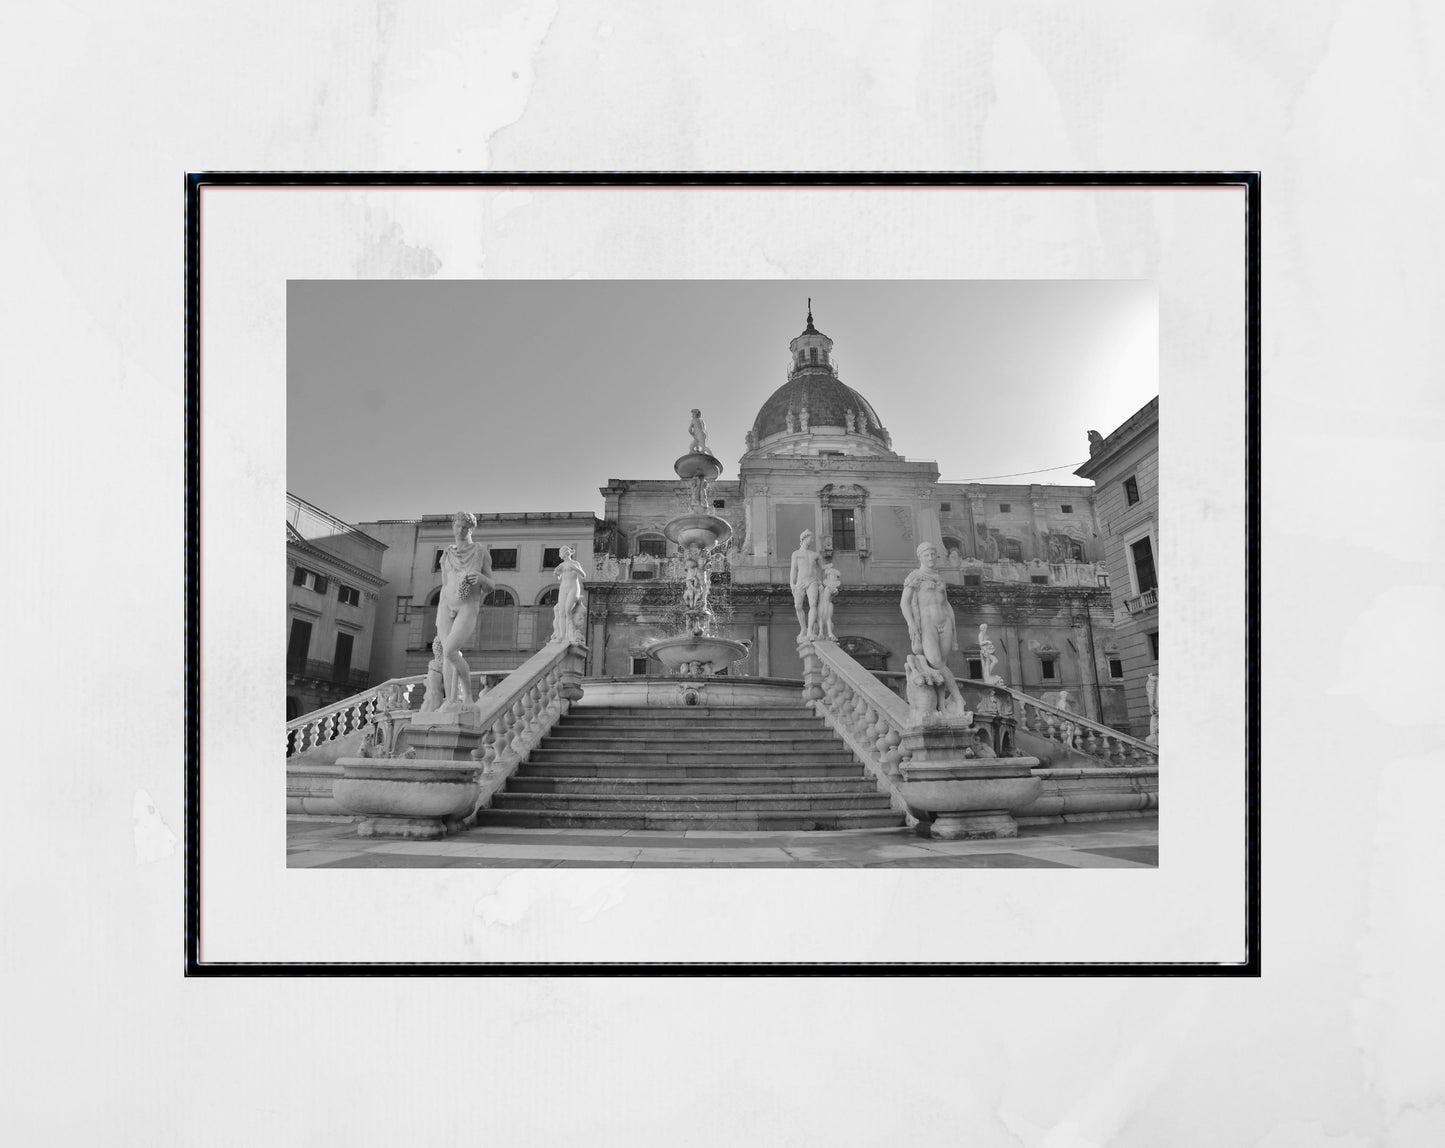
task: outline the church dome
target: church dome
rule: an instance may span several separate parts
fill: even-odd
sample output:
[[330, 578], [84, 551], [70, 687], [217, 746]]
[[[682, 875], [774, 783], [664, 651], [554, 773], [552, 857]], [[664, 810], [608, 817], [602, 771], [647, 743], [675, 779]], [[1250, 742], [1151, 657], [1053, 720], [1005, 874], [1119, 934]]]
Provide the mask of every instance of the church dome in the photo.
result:
[[796, 372], [764, 402], [753, 424], [754, 441], [760, 443], [773, 435], [787, 432], [789, 412], [794, 416], [794, 427], [798, 426], [802, 411], [806, 408], [810, 427], [847, 428], [851, 422], [855, 434], [871, 438], [884, 447], [887, 442], [880, 420], [868, 401], [826, 369]]
[[[790, 362], [787, 381], [762, 404], [748, 437], [750, 450], [764, 449], [764, 453], [813, 453], [817, 451], [870, 454], [891, 451], [891, 438], [868, 401], [840, 380], [836, 361], [832, 354], [833, 340], [815, 328], [809, 300], [806, 329], [789, 343]], [[785, 440], [769, 450], [764, 446], [780, 436]]]

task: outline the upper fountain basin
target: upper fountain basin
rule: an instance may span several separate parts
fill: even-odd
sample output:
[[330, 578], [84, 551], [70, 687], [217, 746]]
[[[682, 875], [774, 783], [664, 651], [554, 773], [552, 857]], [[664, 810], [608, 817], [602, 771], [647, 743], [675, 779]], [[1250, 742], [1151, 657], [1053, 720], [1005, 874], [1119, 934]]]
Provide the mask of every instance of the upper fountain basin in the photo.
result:
[[733, 534], [731, 525], [723, 519], [708, 513], [695, 513], [674, 518], [665, 525], [664, 532], [668, 539], [684, 547], [697, 547], [703, 550], [708, 550], [719, 544], [726, 544]]

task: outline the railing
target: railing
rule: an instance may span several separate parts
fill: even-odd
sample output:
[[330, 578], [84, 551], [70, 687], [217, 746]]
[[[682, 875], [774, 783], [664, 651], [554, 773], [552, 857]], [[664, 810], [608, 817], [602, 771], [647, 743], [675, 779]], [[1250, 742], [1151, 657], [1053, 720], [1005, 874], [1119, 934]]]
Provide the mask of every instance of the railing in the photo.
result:
[[369, 676], [368, 671], [349, 669], [339, 677], [335, 663], [317, 659], [307, 659], [303, 662], [288, 660], [287, 669], [288, 675], [300, 676], [357, 689], [367, 687]]
[[833, 642], [820, 640], [803, 647], [805, 671], [804, 699], [848, 745], [890, 795], [894, 807], [907, 813], [907, 806], [896, 790], [901, 767], [909, 758], [901, 746], [903, 733], [909, 724], [907, 704], [876, 679], [872, 674]]
[[[394, 678], [342, 700], [287, 722], [287, 753], [288, 757], [364, 728], [378, 711], [384, 709], [419, 708], [424, 692], [426, 675]], [[473, 671], [470, 676], [474, 696], [481, 694], [500, 678], [495, 671]]]
[[[994, 694], [998, 706], [1011, 708], [1018, 730], [1052, 742], [1066, 749], [1086, 755], [1104, 765], [1127, 768], [1158, 766], [1158, 748], [1113, 729], [1073, 711], [1054, 706], [1007, 686], [986, 685], [976, 682], [960, 682], [960, 687]], [[978, 711], [983, 703], [972, 703]]]
[[1126, 599], [1124, 604], [1130, 615], [1135, 615], [1150, 609], [1156, 609], [1158, 604], [1158, 589], [1151, 589], [1135, 597]]
[[484, 736], [476, 756], [490, 771], [508, 771], [526, 758], [539, 741], [582, 694], [580, 683], [584, 648], [565, 641], [558, 641], [547, 645], [480, 698], [476, 703]]

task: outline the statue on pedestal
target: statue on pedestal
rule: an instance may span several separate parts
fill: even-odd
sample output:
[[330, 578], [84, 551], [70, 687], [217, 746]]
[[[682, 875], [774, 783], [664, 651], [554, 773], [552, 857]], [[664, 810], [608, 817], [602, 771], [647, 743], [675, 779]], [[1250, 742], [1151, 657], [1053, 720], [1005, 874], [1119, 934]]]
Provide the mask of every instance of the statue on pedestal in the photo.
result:
[[996, 685], [1004, 685], [1003, 679], [993, 672], [998, 660], [994, 645], [987, 635], [987, 622], [979, 625], [978, 638], [982, 669], [982, 680], [985, 684]]
[[706, 423], [701, 419], [700, 409], [694, 408], [690, 411], [692, 418], [688, 428], [692, 440], [690, 449], [692, 453], [708, 454]]
[[706, 578], [696, 558], [690, 556], [685, 559], [683, 575], [683, 588], [682, 599], [684, 607], [690, 610], [704, 610], [706, 606], [707, 589]]
[[809, 433], [810, 416], [808, 408], [805, 403], [801, 408], [800, 417], [800, 429], [802, 433]]
[[945, 659], [956, 647], [956, 632], [953, 611], [947, 599], [947, 585], [937, 569], [938, 549], [932, 542], [923, 542], [917, 549], [920, 566], [906, 577], [900, 606], [908, 627], [913, 653], [905, 660], [910, 708], [916, 717], [925, 717], [935, 712], [943, 716], [967, 718], [967, 709], [955, 678]]
[[[471, 537], [477, 521], [471, 513], [460, 511], [452, 517], [454, 542], [443, 551], [440, 563], [443, 579], [437, 614], [437, 637], [433, 647], [438, 675], [428, 674], [428, 709], [458, 710], [471, 703], [469, 667], [461, 653], [462, 644], [474, 633], [482, 597], [494, 587], [489, 552]], [[433, 683], [440, 685], [445, 695], [445, 703], [434, 704]]]
[[786, 418], [785, 422], [787, 433], [792, 434], [797, 433], [798, 427], [797, 416], [790, 408], [786, 414]]
[[818, 623], [816, 637], [836, 641], [833, 625], [833, 605], [835, 596], [841, 587], [842, 577], [841, 572], [831, 562], [824, 565], [822, 573], [822, 581], [817, 613]]
[[554, 623], [551, 641], [567, 640], [576, 643], [585, 643], [585, 616], [586, 610], [582, 584], [586, 576], [583, 567], [575, 561], [575, 548], [565, 545], [560, 552], [562, 562], [554, 569], [554, 576], [560, 584], [558, 600], [554, 608]]
[[855, 418], [854, 413], [851, 409], [845, 410], [845, 421], [847, 433], [851, 434], [855, 433]]
[[820, 556], [813, 546], [815, 535], [811, 530], [804, 530], [800, 536], [800, 547], [792, 554], [790, 572], [790, 584], [800, 629], [798, 637], [799, 643], [816, 636], [817, 610], [822, 578], [822, 564]]

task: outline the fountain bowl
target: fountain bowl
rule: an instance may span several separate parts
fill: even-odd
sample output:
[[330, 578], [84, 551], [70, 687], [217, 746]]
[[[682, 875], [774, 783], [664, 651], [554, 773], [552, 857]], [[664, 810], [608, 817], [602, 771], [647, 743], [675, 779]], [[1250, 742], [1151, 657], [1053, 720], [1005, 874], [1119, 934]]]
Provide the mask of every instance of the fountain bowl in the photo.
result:
[[663, 531], [669, 539], [685, 548], [694, 547], [707, 551], [720, 544], [724, 546], [733, 534], [732, 526], [722, 518], [706, 513], [693, 513], [673, 519], [666, 524]]
[[723, 471], [723, 464], [711, 454], [695, 451], [679, 457], [674, 464], [674, 470], [681, 479], [690, 480], [701, 476], [708, 482], [716, 481]]
[[659, 640], [648, 647], [647, 656], [661, 663], [668, 671], [676, 673], [685, 665], [698, 662], [707, 668], [703, 672], [713, 673], [745, 658], [750, 650], [752, 644], [744, 640], [735, 640], [703, 635], [685, 634]]

